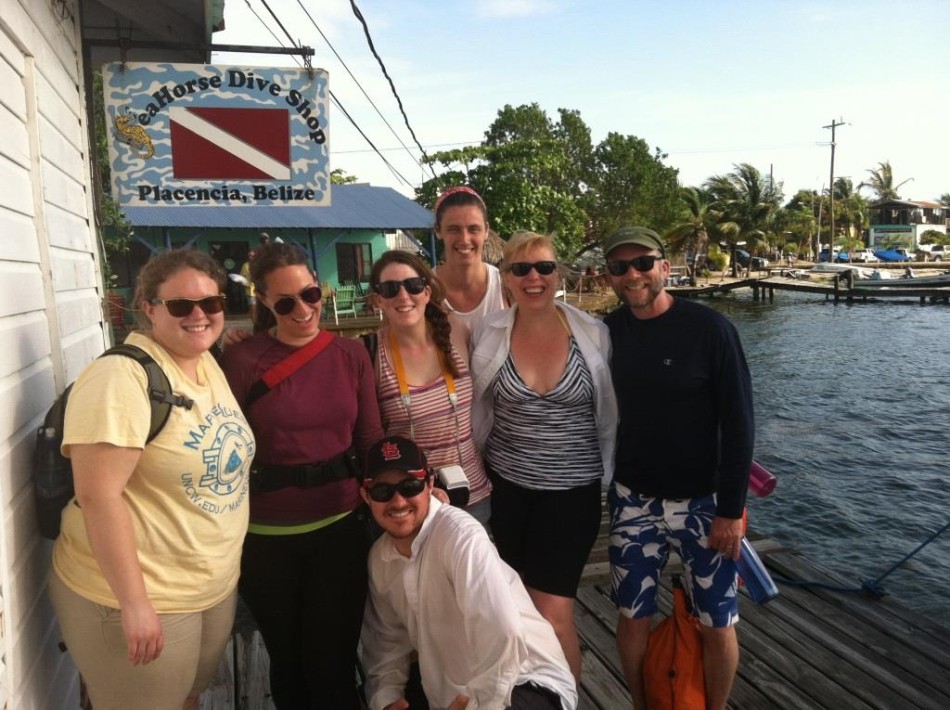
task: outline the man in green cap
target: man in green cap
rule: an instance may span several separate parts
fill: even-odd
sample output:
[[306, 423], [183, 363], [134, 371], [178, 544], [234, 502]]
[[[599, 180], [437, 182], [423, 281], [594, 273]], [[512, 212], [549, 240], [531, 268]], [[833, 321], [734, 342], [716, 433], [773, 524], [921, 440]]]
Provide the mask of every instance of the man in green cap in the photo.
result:
[[651, 229], [636, 226], [622, 228], [605, 240], [606, 269], [621, 306], [605, 318], [612, 338], [611, 370], [619, 408], [615, 471], [608, 497], [611, 508], [610, 560], [615, 598], [619, 609], [617, 640], [624, 673], [636, 707], [645, 707], [643, 664], [660, 574], [671, 549], [677, 552], [687, 568], [693, 603], [702, 627], [707, 708], [725, 708], [738, 664], [736, 581], [736, 566], [743, 532], [742, 517], [753, 451], [754, 423], [750, 375], [736, 328], [721, 314], [696, 302], [675, 297], [663, 288], [671, 270], [661, 237]]

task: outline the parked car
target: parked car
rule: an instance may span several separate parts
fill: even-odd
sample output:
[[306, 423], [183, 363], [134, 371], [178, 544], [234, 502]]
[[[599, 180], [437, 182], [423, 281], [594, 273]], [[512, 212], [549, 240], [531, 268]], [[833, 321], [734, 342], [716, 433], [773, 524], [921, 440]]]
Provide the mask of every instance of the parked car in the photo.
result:
[[911, 260], [906, 251], [902, 253], [894, 249], [879, 249], [874, 251], [874, 255], [882, 262], [906, 262]]
[[880, 261], [871, 249], [867, 248], [855, 251], [852, 257], [852, 262], [869, 263], [875, 263]]
[[757, 270], [762, 270], [768, 268], [769, 264], [769, 260], [763, 257], [751, 256], [747, 251], [740, 249], [736, 249], [736, 255], [737, 263], [744, 268], [749, 268]]
[[950, 247], [943, 245], [933, 244], [929, 252], [929, 259], [932, 261], [945, 261], [950, 260]]
[[[834, 251], [834, 261], [840, 263], [849, 261], [849, 254], [836, 247]], [[819, 262], [829, 262], [828, 250], [827, 248], [820, 250], [819, 257]]]

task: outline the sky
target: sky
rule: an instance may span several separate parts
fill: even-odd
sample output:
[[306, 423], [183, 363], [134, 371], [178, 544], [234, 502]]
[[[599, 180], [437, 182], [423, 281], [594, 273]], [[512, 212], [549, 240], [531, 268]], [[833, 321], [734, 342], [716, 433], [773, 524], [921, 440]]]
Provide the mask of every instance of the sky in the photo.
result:
[[[595, 146], [611, 132], [637, 136], [668, 155], [664, 163], [678, 169], [681, 185], [697, 185], [746, 161], [783, 184], [787, 199], [800, 189], [820, 190], [828, 185], [831, 173], [830, 123], [844, 121], [836, 130], [834, 177], [849, 177], [856, 186], [880, 163], [889, 160], [902, 199], [933, 200], [950, 190], [950, 80], [950, 46], [945, 31], [950, 5], [946, 0], [695, 1], [691, 0], [354, 0], [368, 23], [372, 40], [394, 83], [416, 137], [428, 153], [479, 143], [501, 107], [537, 103], [554, 120], [559, 108], [577, 110], [590, 128]], [[420, 154], [348, 0], [225, 0], [225, 30], [212, 35], [214, 44], [289, 45], [289, 41], [266, 9], [265, 2], [299, 43], [315, 48], [313, 64], [329, 71], [330, 90], [392, 165], [390, 170], [337, 108], [330, 106], [330, 165], [373, 185], [392, 187], [409, 196], [431, 173], [418, 163]], [[283, 66], [294, 62], [287, 55], [214, 53], [214, 64]], [[385, 123], [328, 45], [327, 39], [384, 117]]]

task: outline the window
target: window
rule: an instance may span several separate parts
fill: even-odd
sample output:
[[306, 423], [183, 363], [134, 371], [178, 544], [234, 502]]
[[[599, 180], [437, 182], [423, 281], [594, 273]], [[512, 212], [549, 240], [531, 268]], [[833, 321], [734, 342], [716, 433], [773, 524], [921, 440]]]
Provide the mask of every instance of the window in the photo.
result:
[[368, 282], [373, 261], [371, 243], [337, 243], [336, 250], [338, 281], [342, 283], [353, 283]]

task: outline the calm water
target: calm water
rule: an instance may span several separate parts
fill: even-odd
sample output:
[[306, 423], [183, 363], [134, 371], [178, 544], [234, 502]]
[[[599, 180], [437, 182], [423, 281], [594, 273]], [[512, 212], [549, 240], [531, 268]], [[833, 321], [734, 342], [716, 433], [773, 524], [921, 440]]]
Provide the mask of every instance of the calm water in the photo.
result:
[[[825, 302], [822, 297], [777, 292], [775, 304], [755, 303], [747, 291], [731, 298], [704, 301], [728, 315], [740, 331], [753, 376], [757, 426], [756, 458], [780, 479], [776, 491], [766, 499], [750, 498], [749, 513], [752, 527], [837, 570], [856, 583], [875, 578], [950, 520], [948, 452], [950, 448], [950, 308], [946, 304], [919, 306], [916, 301], [848, 305]], [[950, 567], [950, 534], [948, 530], [883, 582], [885, 590], [907, 607], [926, 613], [950, 627], [950, 595], [947, 590]]]

